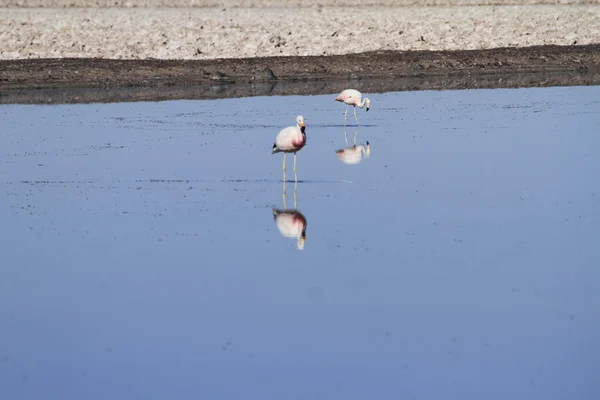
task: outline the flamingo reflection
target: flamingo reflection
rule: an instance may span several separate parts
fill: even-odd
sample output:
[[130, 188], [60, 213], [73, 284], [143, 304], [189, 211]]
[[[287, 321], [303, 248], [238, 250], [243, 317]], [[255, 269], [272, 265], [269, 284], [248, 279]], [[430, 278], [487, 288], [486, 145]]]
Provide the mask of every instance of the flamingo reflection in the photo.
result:
[[294, 185], [293, 199], [294, 205], [293, 209], [288, 209], [286, 202], [286, 183], [284, 178], [283, 189], [283, 200], [284, 208], [282, 209], [272, 208], [273, 216], [281, 235], [288, 238], [297, 240], [297, 248], [303, 251], [306, 238], [307, 220], [303, 214], [297, 210], [296, 201], [296, 197], [297, 181]]
[[348, 141], [346, 130], [344, 128], [344, 134], [347, 147], [336, 151], [336, 155], [340, 160], [346, 164], [358, 164], [364, 158], [368, 159], [370, 156], [371, 150], [369, 141], [366, 141], [366, 145], [361, 144], [356, 146], [356, 141], [358, 130], [355, 132], [352, 146], [349, 146]]

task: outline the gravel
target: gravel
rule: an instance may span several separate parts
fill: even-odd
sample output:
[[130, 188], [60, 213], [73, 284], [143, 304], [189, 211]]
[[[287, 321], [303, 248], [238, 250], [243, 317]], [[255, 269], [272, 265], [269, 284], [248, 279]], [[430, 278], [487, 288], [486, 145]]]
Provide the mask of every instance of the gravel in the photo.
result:
[[600, 0], [0, 0], [0, 7], [138, 7], [238, 7], [244, 8], [251, 7], [267, 7], [271, 8], [294, 7], [307, 7], [324, 6], [328, 7], [351, 6], [371, 7], [376, 6], [452, 6], [509, 5], [537, 5], [541, 4], [560, 5], [587, 4], [600, 4]]
[[[202, 0], [194, 3], [199, 7], [216, 3], [227, 4], [233, 7], [185, 8], [170, 7], [156, 8], [0, 8], [0, 59], [87, 57], [118, 59], [201, 59], [276, 56], [345, 54], [376, 50], [441, 50], [474, 49], [551, 44], [564, 45], [600, 43], [600, 6], [597, 1], [587, 1], [588, 5], [544, 5], [437, 7], [348, 7], [276, 8], [277, 2], [271, 2], [268, 8], [249, 7], [265, 2], [258, 0], [234, 0], [218, 1]], [[125, 2], [92, 0], [27, 0], [28, 5], [37, 3], [58, 7], [62, 4], [103, 5]], [[189, 4], [195, 0], [142, 0], [129, 1], [130, 5]], [[430, 3], [453, 4], [474, 2], [469, 0], [429, 0]], [[293, 0], [294, 4], [304, 5], [325, 2], [317, 0]], [[19, 0], [2, 0], [3, 5], [19, 4]], [[518, 3], [549, 2], [542, 0], [522, 0]], [[370, 3], [384, 4], [387, 0], [377, 0]], [[409, 0], [400, 0], [404, 4], [415, 3]], [[346, 4], [346, 0], [337, 0], [337, 4]]]

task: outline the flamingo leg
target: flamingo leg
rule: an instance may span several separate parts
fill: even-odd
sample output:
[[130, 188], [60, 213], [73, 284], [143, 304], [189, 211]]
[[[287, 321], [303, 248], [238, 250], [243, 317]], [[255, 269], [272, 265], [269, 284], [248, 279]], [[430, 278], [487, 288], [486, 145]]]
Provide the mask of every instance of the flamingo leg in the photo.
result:
[[297, 186], [297, 182], [296, 180], [294, 187], [293, 197], [294, 205], [294, 209], [297, 209], [297, 205], [296, 198], [297, 198], [296, 193]]
[[283, 164], [282, 168], [285, 175], [286, 167], [286, 159], [287, 153], [284, 153]]
[[346, 130], [344, 126], [344, 134], [345, 138], [346, 146], [348, 146], [348, 140]]
[[356, 107], [354, 107], [354, 116], [356, 120], [358, 125], [359, 125], [359, 123], [356, 112]]
[[[287, 209], [286, 202], [286, 183], [285, 178], [284, 176], [283, 185], [283, 191], [282, 195], [283, 201], [284, 209]], [[285, 173], [284, 174], [285, 176]]]
[[297, 184], [296, 168], [296, 152], [294, 152], [294, 166], [293, 170], [294, 170], [295, 181]]
[[346, 109], [345, 113], [344, 126], [346, 125], [347, 116], [349, 104], [348, 106], [348, 103]]
[[355, 133], [354, 138], [354, 143], [352, 144], [356, 145], [356, 140], [358, 132], [358, 129]]

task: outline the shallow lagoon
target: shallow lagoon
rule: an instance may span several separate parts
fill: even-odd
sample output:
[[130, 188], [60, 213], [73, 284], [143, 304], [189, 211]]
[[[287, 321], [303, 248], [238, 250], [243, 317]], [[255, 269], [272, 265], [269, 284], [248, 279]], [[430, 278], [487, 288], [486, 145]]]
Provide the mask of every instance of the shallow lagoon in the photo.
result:
[[[342, 105], [325, 96], [258, 97], [220, 100], [44, 106], [0, 105], [1, 226], [0, 235], [0, 398], [20, 399], [55, 398], [68, 399], [168, 399], [173, 398], [349, 399], [446, 398], [479, 399], [596, 399], [600, 393], [595, 371], [600, 350], [600, 270], [600, 152], [600, 86], [534, 89], [401, 92], [369, 95], [373, 108], [367, 113], [360, 109], [356, 144], [370, 143], [370, 157], [351, 165], [341, 162], [335, 151], [345, 148]], [[269, 153], [278, 130], [293, 123], [300, 112], [307, 121], [308, 144], [298, 155], [298, 183], [286, 183], [286, 208], [296, 207], [307, 220], [305, 250], [279, 232], [271, 209], [284, 208], [281, 156]], [[346, 132], [350, 146], [357, 128], [351, 116]], [[292, 157], [288, 157], [287, 179], [293, 179]]]

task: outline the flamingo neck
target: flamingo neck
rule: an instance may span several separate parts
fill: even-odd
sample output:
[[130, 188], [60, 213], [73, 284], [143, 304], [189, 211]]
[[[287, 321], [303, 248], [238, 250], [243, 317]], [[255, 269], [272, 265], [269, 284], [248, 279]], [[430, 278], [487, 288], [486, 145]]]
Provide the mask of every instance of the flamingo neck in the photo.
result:
[[365, 99], [362, 99], [362, 102], [358, 104], [358, 107], [362, 109], [366, 104], [367, 98], [363, 98]]
[[306, 135], [302, 130], [301, 126], [298, 123], [297, 125], [297, 131], [299, 134], [299, 136], [305, 138], [306, 136]]

